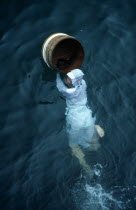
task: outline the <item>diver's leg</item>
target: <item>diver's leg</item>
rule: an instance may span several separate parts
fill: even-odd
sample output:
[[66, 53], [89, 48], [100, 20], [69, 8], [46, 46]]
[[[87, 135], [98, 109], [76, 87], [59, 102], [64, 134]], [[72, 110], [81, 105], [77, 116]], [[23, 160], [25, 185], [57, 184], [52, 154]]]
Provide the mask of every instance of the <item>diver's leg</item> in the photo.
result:
[[94, 133], [91, 139], [89, 148], [87, 148], [91, 151], [97, 151], [99, 149], [100, 145], [99, 140], [100, 138], [97, 131], [96, 130], [95, 128]]
[[88, 173], [90, 178], [92, 178], [94, 174], [93, 168], [92, 170], [89, 165], [87, 163], [84, 157], [85, 157], [85, 155], [79, 146], [80, 145], [75, 145], [77, 146], [73, 146], [71, 147], [72, 151], [72, 154], [77, 157], [80, 163], [83, 168], [84, 171]]
[[95, 125], [96, 130], [98, 134], [101, 138], [104, 137], [105, 133], [103, 129], [103, 127], [102, 129], [99, 125]]
[[101, 136], [101, 138], [104, 137], [105, 133], [103, 129], [98, 125], [95, 125], [95, 130], [92, 138], [90, 142], [90, 145], [89, 150], [92, 151], [97, 151], [100, 146], [99, 140], [100, 138]]

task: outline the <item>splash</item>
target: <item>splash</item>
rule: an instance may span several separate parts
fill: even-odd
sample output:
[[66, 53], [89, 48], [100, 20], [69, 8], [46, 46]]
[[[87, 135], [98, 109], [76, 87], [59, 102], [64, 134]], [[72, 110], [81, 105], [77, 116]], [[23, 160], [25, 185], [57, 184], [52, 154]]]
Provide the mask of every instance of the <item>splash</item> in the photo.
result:
[[102, 172], [102, 165], [98, 163], [95, 165], [94, 166], [94, 173], [96, 176], [100, 176]]
[[[130, 199], [126, 199], [126, 195], [130, 189], [121, 187], [122, 186], [116, 186], [112, 188], [107, 191], [102, 187], [102, 185], [97, 183], [92, 185], [91, 184], [78, 182], [74, 187], [73, 190], [73, 196], [75, 203], [76, 201], [77, 209], [82, 210], [101, 210], [120, 209], [124, 209], [124, 210], [131, 206], [131, 202]], [[96, 164], [96, 168], [102, 169], [100, 164]], [[100, 176], [101, 172], [99, 170], [98, 176]], [[114, 195], [117, 193], [118, 194], [118, 198]], [[94, 172], [96, 172], [96, 169], [94, 169]]]
[[89, 185], [90, 184], [86, 184], [85, 186], [85, 190], [87, 193], [87, 198], [85, 202], [85, 208], [82, 209], [90, 209], [91, 205], [93, 208], [93, 209], [97, 209], [108, 210], [112, 208], [114, 206], [119, 207], [117, 208], [122, 208], [122, 201], [119, 201], [114, 198], [111, 193], [109, 193], [105, 192], [105, 191], [100, 184], [98, 184], [95, 186], [94, 187]]

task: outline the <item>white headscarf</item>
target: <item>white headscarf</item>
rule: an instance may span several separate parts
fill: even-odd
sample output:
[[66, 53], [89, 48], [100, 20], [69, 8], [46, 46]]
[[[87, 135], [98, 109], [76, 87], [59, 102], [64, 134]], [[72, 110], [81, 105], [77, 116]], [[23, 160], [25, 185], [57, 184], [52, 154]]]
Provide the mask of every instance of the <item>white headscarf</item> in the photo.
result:
[[75, 69], [71, 71], [72, 72], [67, 73], [67, 75], [72, 81], [73, 86], [75, 86], [76, 87], [81, 85], [81, 83], [84, 73], [79, 69]]

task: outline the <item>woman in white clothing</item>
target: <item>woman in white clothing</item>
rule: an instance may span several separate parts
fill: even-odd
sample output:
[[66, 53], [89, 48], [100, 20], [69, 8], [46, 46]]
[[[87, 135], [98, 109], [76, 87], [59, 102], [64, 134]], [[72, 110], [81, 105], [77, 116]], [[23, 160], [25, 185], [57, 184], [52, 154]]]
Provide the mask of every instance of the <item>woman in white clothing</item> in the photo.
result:
[[85, 80], [83, 78], [83, 72], [79, 69], [75, 69], [70, 72], [66, 74], [63, 80], [61, 78], [59, 73], [57, 73], [57, 77], [56, 81], [58, 90], [65, 96], [67, 108], [66, 109], [66, 122], [67, 130], [69, 137], [69, 145], [72, 149], [74, 155], [78, 158], [80, 162], [83, 166], [88, 171], [90, 168], [85, 161], [83, 152], [81, 151], [82, 147], [84, 148], [88, 148], [91, 150], [95, 150], [99, 147], [98, 136], [103, 137], [104, 133], [103, 129], [99, 126], [95, 124], [95, 118], [92, 117], [92, 113], [91, 109], [87, 106], [87, 99], [86, 88], [87, 88]]

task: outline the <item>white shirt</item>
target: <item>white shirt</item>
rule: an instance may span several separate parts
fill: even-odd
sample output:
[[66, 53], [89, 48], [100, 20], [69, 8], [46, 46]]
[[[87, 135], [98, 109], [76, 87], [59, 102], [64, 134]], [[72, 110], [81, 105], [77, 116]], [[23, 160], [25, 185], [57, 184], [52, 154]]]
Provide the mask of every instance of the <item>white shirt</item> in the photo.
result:
[[95, 130], [94, 126], [95, 120], [96, 119], [92, 117], [92, 112], [90, 108], [86, 106], [87, 102], [87, 95], [86, 90], [87, 86], [85, 81], [83, 79], [83, 74], [81, 70], [77, 69], [76, 69], [67, 74], [70, 78], [72, 80], [72, 84], [76, 86], [72, 88], [68, 88], [63, 82], [60, 77], [60, 75], [58, 72], [56, 80], [58, 90], [66, 97], [66, 102], [67, 106], [66, 111], [66, 125], [67, 131], [69, 135], [69, 145], [72, 147], [76, 145], [81, 145], [85, 148], [89, 146], [89, 142], [90, 142], [93, 136]]
[[57, 77], [56, 81], [58, 90], [66, 97], [66, 103], [68, 108], [70, 108], [85, 105], [87, 104], [87, 99], [86, 88], [87, 86], [85, 80], [82, 79], [81, 82], [81, 84], [75, 87], [71, 88], [66, 87], [60, 77], [60, 75], [61, 74], [57, 73]]

